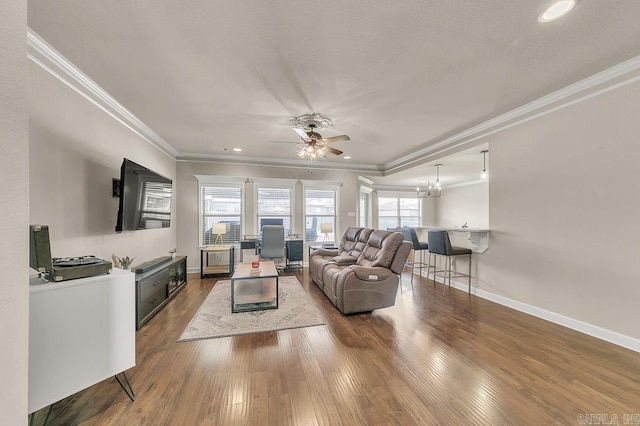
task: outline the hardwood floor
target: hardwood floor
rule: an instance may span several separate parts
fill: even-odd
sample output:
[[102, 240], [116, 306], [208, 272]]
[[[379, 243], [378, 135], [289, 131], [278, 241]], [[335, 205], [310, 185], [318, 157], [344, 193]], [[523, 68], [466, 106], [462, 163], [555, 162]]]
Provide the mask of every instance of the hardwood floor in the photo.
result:
[[[533, 424], [569, 424], [617, 418], [622, 425], [626, 415], [640, 415], [640, 358], [639, 354], [453, 289], [442, 296], [442, 285], [418, 279], [412, 292], [408, 273], [403, 274], [403, 288], [394, 307], [367, 314], [343, 316], [310, 280], [306, 269], [285, 274], [296, 275], [326, 318], [326, 325], [243, 336], [179, 343], [175, 342], [217, 280], [213, 278], [202, 279], [190, 273], [187, 287], [137, 333], [137, 365], [127, 372], [138, 399], [132, 403], [112, 378], [55, 404], [49, 419], [49, 425], [83, 424], [152, 425], [328, 425]], [[41, 424], [46, 414], [46, 408], [36, 413], [34, 424]]]

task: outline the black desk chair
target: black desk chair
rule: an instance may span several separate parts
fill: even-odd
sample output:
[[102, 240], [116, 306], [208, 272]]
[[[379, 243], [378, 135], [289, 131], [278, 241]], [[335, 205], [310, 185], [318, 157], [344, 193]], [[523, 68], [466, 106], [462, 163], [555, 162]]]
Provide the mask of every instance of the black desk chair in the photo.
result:
[[[423, 261], [423, 252], [429, 250], [428, 243], [419, 241], [415, 229], [410, 227], [402, 227], [402, 231], [405, 241], [412, 243], [412, 252], [411, 261], [407, 261], [406, 264], [411, 266], [411, 284], [413, 289], [414, 272], [416, 265], [419, 267], [419, 275], [422, 276], [422, 267], [426, 265], [427, 267], [427, 278], [428, 278], [430, 266], [430, 256], [428, 256], [428, 261], [425, 265]], [[420, 256], [419, 261], [416, 261], [416, 252], [420, 252]]]
[[[452, 247], [449, 236], [447, 231], [437, 230], [429, 230], [428, 233], [429, 256], [430, 258], [432, 253], [438, 260], [436, 255], [445, 256], [447, 260], [445, 265], [445, 269], [438, 271], [434, 268], [434, 281], [439, 271], [443, 273], [444, 284], [446, 285], [446, 279], [449, 278], [449, 288], [451, 284], [451, 277], [468, 277], [468, 291], [470, 295], [471, 281], [471, 256], [472, 252], [470, 249], [458, 247]], [[451, 258], [454, 256], [461, 256], [463, 255], [469, 257], [469, 273], [467, 274], [458, 273], [454, 270], [451, 269]], [[444, 286], [443, 291], [443, 296], [446, 289]]]

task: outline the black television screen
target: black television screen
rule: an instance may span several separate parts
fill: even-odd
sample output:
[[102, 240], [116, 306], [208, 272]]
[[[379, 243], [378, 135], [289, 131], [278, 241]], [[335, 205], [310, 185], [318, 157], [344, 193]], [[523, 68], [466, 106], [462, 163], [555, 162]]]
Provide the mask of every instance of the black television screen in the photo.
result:
[[116, 227], [116, 231], [161, 228], [170, 228], [171, 212], [172, 180], [165, 177], [125, 158], [121, 167], [119, 208]]

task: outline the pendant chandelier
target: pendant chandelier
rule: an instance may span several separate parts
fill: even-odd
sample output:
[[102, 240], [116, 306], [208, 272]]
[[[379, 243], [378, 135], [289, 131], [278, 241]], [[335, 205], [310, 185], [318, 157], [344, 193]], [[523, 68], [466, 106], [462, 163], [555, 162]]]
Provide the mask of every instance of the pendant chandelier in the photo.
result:
[[427, 189], [423, 191], [420, 190], [420, 186], [416, 188], [416, 194], [419, 199], [422, 199], [430, 197], [441, 197], [441, 188], [439, 178], [439, 169], [442, 164], [436, 164], [436, 182], [432, 185], [430, 181], [427, 181]]
[[486, 180], [487, 179], [486, 160], [486, 154], [490, 151], [486, 150], [481, 151], [481, 152], [483, 155], [483, 169], [481, 173], [481, 178], [482, 180]]

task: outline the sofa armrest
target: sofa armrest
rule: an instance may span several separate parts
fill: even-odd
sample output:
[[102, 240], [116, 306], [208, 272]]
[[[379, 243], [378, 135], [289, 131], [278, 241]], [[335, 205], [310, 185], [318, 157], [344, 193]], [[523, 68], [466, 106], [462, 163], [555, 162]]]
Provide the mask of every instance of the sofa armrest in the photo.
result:
[[340, 266], [344, 266], [353, 265], [357, 262], [357, 258], [355, 258], [351, 256], [335, 256], [331, 259], [329, 259], [329, 262], [336, 264]]
[[339, 254], [339, 250], [338, 249], [334, 249], [318, 248], [311, 253], [311, 256], [316, 256], [314, 255], [333, 257], [338, 255]]
[[364, 281], [368, 281], [372, 282], [381, 281], [385, 280], [390, 277], [393, 273], [390, 269], [382, 267], [371, 267], [355, 265], [348, 267], [354, 272], [358, 279]]
[[404, 268], [407, 259], [413, 246], [409, 241], [404, 241], [397, 250], [393, 260], [390, 266], [390, 269], [397, 274], [401, 274]]

